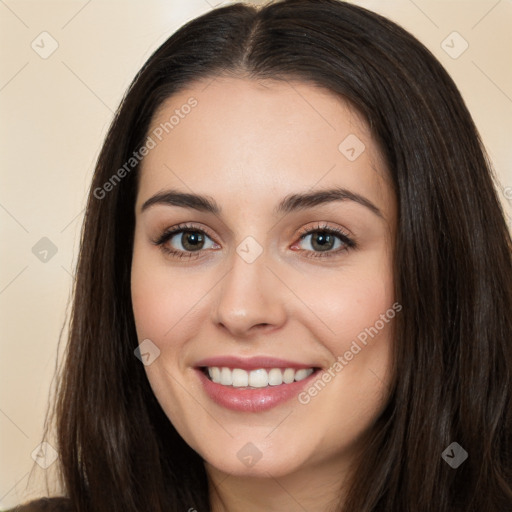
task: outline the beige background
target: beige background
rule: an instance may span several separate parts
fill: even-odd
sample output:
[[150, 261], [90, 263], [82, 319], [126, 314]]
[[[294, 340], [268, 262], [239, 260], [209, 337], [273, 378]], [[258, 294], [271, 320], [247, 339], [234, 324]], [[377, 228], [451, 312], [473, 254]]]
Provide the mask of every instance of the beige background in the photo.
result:
[[[0, 0], [1, 67], [0, 74], [1, 149], [0, 222], [1, 235], [0, 298], [1, 325], [0, 398], [0, 508], [6, 508], [41, 492], [41, 481], [47, 472], [35, 464], [31, 456], [41, 441], [43, 422], [56, 359], [59, 334], [65, 320], [86, 193], [96, 157], [114, 111], [133, 76], [154, 49], [184, 22], [220, 4], [214, 0], [90, 1], [28, 1]], [[479, 128], [500, 180], [500, 196], [508, 216], [512, 215], [512, 70], [509, 59], [512, 54], [512, 2], [508, 0], [441, 1], [423, 0], [361, 0], [356, 3], [386, 15], [412, 32], [438, 57], [457, 83]], [[31, 249], [39, 242], [45, 250], [43, 237], [47, 237], [57, 249], [56, 254], [48, 253], [46, 262], [40, 260]], [[453, 58], [466, 44], [470, 46], [457, 58]], [[51, 44], [59, 46], [50, 56]]]

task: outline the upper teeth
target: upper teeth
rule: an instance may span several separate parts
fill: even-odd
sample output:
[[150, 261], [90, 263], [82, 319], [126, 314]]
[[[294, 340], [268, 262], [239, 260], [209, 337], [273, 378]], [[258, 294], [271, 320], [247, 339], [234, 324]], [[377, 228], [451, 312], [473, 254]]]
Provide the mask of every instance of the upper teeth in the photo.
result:
[[301, 381], [313, 373], [313, 368], [296, 370], [292, 368], [287, 368], [283, 370], [281, 368], [263, 369], [259, 369], [248, 371], [237, 368], [232, 369], [225, 367], [208, 367], [208, 372], [212, 381], [221, 385], [237, 387], [248, 387], [261, 388], [269, 385], [272, 386], [291, 383], [295, 381]]

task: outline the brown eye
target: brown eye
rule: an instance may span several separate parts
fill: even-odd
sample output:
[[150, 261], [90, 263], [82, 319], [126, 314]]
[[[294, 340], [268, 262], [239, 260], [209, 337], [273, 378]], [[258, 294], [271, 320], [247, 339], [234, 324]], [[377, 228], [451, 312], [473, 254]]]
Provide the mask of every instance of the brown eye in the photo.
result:
[[299, 240], [292, 245], [291, 249], [300, 251], [305, 257], [312, 258], [326, 258], [339, 256], [359, 246], [356, 242], [347, 232], [340, 228], [321, 223], [318, 224], [310, 228], [305, 227], [299, 235]]
[[213, 241], [211, 237], [206, 234], [202, 229], [195, 228], [191, 226], [177, 226], [177, 227], [164, 231], [160, 237], [152, 243], [161, 247], [165, 253], [178, 257], [190, 257], [195, 253], [199, 256], [203, 250], [220, 248], [220, 246]]
[[314, 250], [322, 251], [326, 251], [330, 250], [334, 248], [336, 242], [336, 238], [331, 234], [324, 232], [317, 232], [311, 235], [311, 245]]
[[315, 231], [305, 235], [301, 238], [301, 242], [306, 242], [303, 247], [304, 250], [319, 252], [325, 252], [339, 249], [346, 245], [346, 242], [342, 240], [340, 236], [327, 231]]
[[196, 231], [184, 231], [181, 235], [180, 241], [183, 248], [188, 251], [194, 251], [202, 249], [205, 243], [205, 236], [203, 233]]

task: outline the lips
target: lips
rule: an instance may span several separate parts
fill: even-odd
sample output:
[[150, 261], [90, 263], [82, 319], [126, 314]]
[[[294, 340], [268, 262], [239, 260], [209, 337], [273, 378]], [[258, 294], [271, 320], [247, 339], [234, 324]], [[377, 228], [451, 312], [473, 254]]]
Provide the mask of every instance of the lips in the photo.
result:
[[235, 411], [256, 412], [267, 410], [277, 406], [297, 396], [300, 391], [305, 387], [320, 368], [307, 364], [268, 357], [239, 358], [231, 356], [210, 358], [199, 361], [196, 366], [198, 376], [207, 395], [216, 403], [221, 406]]

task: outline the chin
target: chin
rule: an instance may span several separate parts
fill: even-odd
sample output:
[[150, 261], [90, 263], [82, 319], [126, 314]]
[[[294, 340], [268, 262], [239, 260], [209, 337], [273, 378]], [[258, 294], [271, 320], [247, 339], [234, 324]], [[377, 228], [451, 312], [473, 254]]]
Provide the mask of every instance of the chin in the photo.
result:
[[260, 459], [255, 458], [251, 462], [246, 455], [242, 460], [232, 457], [226, 458], [215, 456], [205, 461], [205, 463], [219, 472], [238, 477], [263, 478], [273, 477], [278, 478], [294, 473], [304, 466], [304, 461], [290, 457], [291, 454], [287, 454], [283, 451], [282, 453], [262, 454]]

